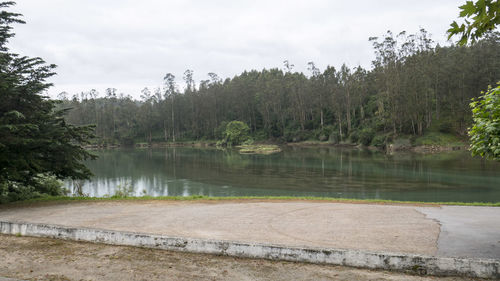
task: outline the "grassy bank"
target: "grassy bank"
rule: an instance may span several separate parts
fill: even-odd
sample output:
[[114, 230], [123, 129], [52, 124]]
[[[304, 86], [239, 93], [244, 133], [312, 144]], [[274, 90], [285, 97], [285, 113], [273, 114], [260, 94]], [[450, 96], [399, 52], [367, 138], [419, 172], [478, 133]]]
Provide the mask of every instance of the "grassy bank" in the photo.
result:
[[446, 205], [469, 206], [481, 206], [500, 207], [500, 202], [492, 203], [494, 202], [432, 202], [410, 201], [383, 200], [381, 199], [359, 199], [339, 198], [317, 197], [303, 197], [281, 196], [248, 196], [226, 197], [212, 197], [197, 195], [191, 196], [168, 196], [154, 197], [150, 196], [134, 197], [107, 197], [103, 198], [91, 197], [50, 196], [22, 201], [4, 204], [4, 206], [22, 205], [35, 203], [50, 202], [74, 202], [97, 201], [146, 201], [150, 200], [165, 201], [251, 201], [316, 201], [321, 202], [344, 203], [367, 204], [390, 204], [413, 205], [427, 205], [431, 206]]
[[237, 146], [238, 149], [239, 147], [239, 153], [246, 154], [260, 154], [267, 155], [280, 152], [282, 151], [278, 145], [272, 145], [267, 144], [267, 145], [262, 144], [258, 144], [256, 145], [245, 145]]

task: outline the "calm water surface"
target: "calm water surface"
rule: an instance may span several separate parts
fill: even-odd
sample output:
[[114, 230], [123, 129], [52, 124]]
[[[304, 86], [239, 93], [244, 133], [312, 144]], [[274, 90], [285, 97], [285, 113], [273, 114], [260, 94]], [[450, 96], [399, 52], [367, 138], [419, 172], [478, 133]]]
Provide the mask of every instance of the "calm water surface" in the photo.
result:
[[[95, 175], [93, 179], [83, 183], [83, 192], [91, 196], [99, 197], [113, 195], [118, 186], [133, 188], [133, 195], [172, 196], [204, 195], [209, 196], [304, 196], [383, 199], [417, 201], [500, 202], [500, 163], [473, 158], [465, 151], [460, 151], [430, 155], [404, 154], [387, 155], [383, 153], [350, 149], [324, 147], [320, 148], [286, 148], [283, 152], [272, 155], [241, 155], [234, 151], [192, 148], [128, 149], [95, 151], [99, 156], [98, 160], [86, 163]], [[73, 189], [73, 182], [67, 184]]]

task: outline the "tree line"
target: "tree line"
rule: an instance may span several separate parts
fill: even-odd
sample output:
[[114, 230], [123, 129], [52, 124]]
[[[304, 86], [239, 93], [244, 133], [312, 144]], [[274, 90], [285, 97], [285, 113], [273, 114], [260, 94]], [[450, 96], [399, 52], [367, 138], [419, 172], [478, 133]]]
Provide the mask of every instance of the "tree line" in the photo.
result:
[[386, 32], [385, 36], [369, 38], [373, 45], [375, 56], [371, 69], [365, 69], [359, 66], [351, 68], [344, 64], [339, 68], [329, 66], [322, 70], [317, 67], [314, 62], [308, 62], [308, 73], [294, 71], [294, 64], [285, 60], [282, 68], [245, 71], [236, 77], [223, 79], [213, 72], [208, 74], [209, 79], [195, 83], [192, 70], [186, 70], [183, 75], [184, 85], [180, 87], [172, 73], [166, 73], [163, 85], [154, 89], [145, 88], [141, 91], [140, 100], [121, 94], [114, 88], [108, 88], [102, 96], [95, 89], [70, 96], [66, 91], [59, 95], [60, 108], [72, 108], [66, 115], [67, 122], [76, 125], [95, 124], [95, 132], [99, 142], [109, 144], [115, 143], [130, 144], [137, 142], [154, 142], [194, 140], [212, 140], [220, 138], [228, 122], [238, 120], [247, 123], [254, 139], [290, 142], [312, 139], [337, 143], [345, 142], [382, 145], [401, 135], [421, 136], [430, 128], [446, 133], [465, 136], [472, 119], [469, 105], [472, 99], [500, 79], [500, 35], [491, 31], [473, 46], [440, 46], [434, 43], [426, 31], [422, 29], [416, 34]]

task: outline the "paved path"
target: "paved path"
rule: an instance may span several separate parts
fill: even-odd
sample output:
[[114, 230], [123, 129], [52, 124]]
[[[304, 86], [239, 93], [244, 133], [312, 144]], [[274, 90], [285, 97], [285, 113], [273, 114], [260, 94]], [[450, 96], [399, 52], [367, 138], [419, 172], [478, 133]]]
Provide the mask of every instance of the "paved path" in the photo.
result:
[[159, 234], [181, 237], [202, 238], [277, 244], [292, 246], [306, 246], [393, 252], [445, 256], [500, 259], [500, 208], [488, 207], [461, 207], [457, 206], [423, 207], [404, 205], [351, 204], [343, 203], [292, 201], [287, 202], [227, 201], [106, 201], [102, 202], [83, 202], [20, 208], [0, 208], [0, 221], [17, 221], [54, 224], [76, 227], [86, 227]]
[[500, 208], [496, 207], [473, 207], [451, 206], [444, 206], [440, 208], [417, 208], [417, 210], [427, 215], [427, 217], [437, 220], [441, 226], [441, 230], [438, 241], [438, 248], [437, 255], [444, 256], [454, 256], [477, 257], [491, 258], [500, 259]]

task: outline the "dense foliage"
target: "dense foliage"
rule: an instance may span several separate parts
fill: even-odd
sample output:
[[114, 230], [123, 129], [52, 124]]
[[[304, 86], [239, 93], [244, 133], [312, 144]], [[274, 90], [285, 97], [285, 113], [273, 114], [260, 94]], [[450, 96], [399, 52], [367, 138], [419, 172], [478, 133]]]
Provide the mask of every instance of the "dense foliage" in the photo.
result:
[[224, 137], [222, 140], [222, 144], [231, 146], [234, 145], [239, 145], [248, 140], [249, 138], [249, 133], [250, 129], [249, 129], [248, 125], [243, 122], [239, 121], [232, 121], [228, 123], [227, 122], [224, 133]]
[[0, 14], [0, 160], [0, 201], [7, 199], [12, 200], [25, 198], [37, 193], [57, 193], [57, 183], [53, 180], [68, 178], [81, 179], [89, 177], [90, 172], [80, 161], [93, 157], [80, 146], [87, 143], [92, 135], [92, 127], [78, 127], [67, 123], [64, 118], [65, 110], [55, 110], [56, 102], [41, 95], [51, 85], [44, 80], [53, 75], [54, 65], [48, 65], [40, 58], [31, 58], [10, 53], [6, 46], [8, 39], [13, 36], [11, 23], [24, 23], [19, 19], [20, 15], [3, 10], [14, 3], [4, 1], [0, 6], [2, 10]]
[[471, 140], [471, 150], [474, 155], [480, 155], [483, 157], [493, 159], [500, 159], [500, 86], [493, 88], [490, 87], [486, 93], [471, 103], [473, 115], [474, 124], [470, 130], [469, 133]]
[[96, 124], [96, 133], [102, 143], [117, 143], [152, 142], [188, 140], [220, 139], [226, 123], [235, 120], [239, 120], [249, 125], [251, 137], [257, 140], [271, 139], [290, 142], [310, 139], [335, 142], [350, 142], [377, 145], [383, 145], [399, 135], [421, 136], [430, 129], [444, 133], [465, 136], [472, 120], [469, 106], [470, 100], [500, 78], [500, 36], [496, 33], [491, 33], [473, 46], [451, 46], [443, 47], [434, 45], [425, 29], [418, 33], [414, 35], [403, 32], [394, 36], [390, 31], [381, 38], [371, 38], [376, 56], [371, 70], [343, 65], [338, 69], [329, 65], [325, 70], [318, 69], [313, 62], [309, 63], [309, 75], [293, 71], [293, 65], [286, 61], [283, 69], [270, 69], [246, 71], [234, 77], [222, 80], [214, 73], [209, 74], [210, 79], [201, 81], [197, 87], [193, 79], [193, 71], [187, 70], [184, 74], [185, 87], [180, 92], [172, 74], [167, 73], [164, 86], [152, 90], [145, 88], [142, 92], [141, 101], [136, 101], [112, 88], [106, 90], [104, 97], [94, 90], [70, 96], [64, 92], [59, 95], [64, 108], [73, 107], [66, 120], [72, 124]]
[[459, 44], [463, 45], [469, 42], [473, 43], [480, 38], [487, 32], [493, 30], [500, 22], [500, 1], [496, 0], [480, 0], [476, 1], [468, 1], [463, 5], [459, 7], [461, 9], [459, 16], [465, 20], [460, 26], [455, 20], [451, 25], [450, 29], [448, 31], [449, 39], [455, 35], [460, 35]]
[[[473, 126], [468, 131], [471, 141], [471, 145], [470, 149], [473, 155], [480, 155], [485, 158], [500, 160], [500, 87], [492, 89], [489, 85], [487, 93], [474, 100], [471, 104], [473, 115]], [[450, 38], [455, 35], [460, 34], [461, 36], [458, 45], [466, 45], [468, 42], [475, 43], [478, 38], [482, 38], [487, 32], [495, 29], [500, 23], [500, 2], [493, 0], [479, 0], [475, 2], [471, 1], [467, 1], [465, 5], [460, 6], [461, 11], [459, 16], [464, 19], [465, 23], [460, 26], [454, 21], [448, 31]]]

